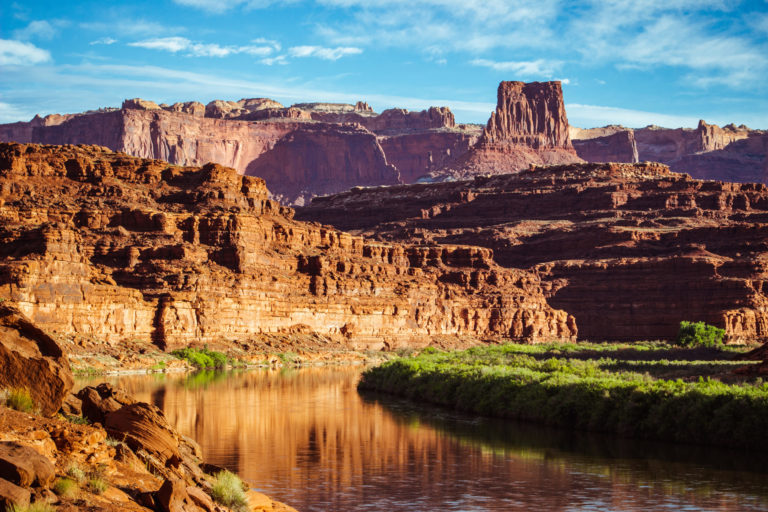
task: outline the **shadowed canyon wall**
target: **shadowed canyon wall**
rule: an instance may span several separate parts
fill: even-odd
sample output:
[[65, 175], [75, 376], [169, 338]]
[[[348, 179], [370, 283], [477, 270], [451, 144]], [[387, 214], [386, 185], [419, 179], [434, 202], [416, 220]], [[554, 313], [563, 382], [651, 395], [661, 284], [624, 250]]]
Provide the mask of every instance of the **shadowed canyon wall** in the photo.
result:
[[581, 164], [534, 169], [517, 174], [477, 178], [467, 182], [400, 186], [371, 190], [355, 190], [325, 198], [316, 198], [310, 207], [298, 210], [297, 218], [332, 224], [336, 227], [390, 241], [473, 244], [493, 249], [496, 261], [505, 266], [528, 269], [541, 277], [551, 304], [574, 315], [579, 327], [579, 338], [593, 340], [625, 340], [674, 339], [680, 320], [703, 321], [723, 327], [731, 341], [768, 339], [768, 298], [766, 294], [768, 239], [768, 188], [761, 184], [740, 184], [694, 180], [687, 175], [674, 173], [662, 164]]

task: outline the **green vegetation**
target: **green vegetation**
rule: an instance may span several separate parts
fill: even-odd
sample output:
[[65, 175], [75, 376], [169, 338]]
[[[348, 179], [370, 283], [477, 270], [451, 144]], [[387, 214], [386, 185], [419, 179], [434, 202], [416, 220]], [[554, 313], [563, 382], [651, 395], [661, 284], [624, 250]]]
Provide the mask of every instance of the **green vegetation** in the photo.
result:
[[77, 493], [79, 487], [78, 483], [74, 480], [69, 478], [58, 478], [55, 482], [53, 487], [53, 491], [59, 496], [66, 498], [70, 498], [74, 497]]
[[299, 355], [294, 352], [290, 351], [285, 351], [287, 352], [282, 352], [277, 354], [278, 359], [279, 358], [283, 365], [289, 366], [293, 366], [297, 365], [301, 363], [301, 359]]
[[6, 508], [6, 512], [55, 512], [55, 508], [51, 505], [46, 503], [41, 502], [37, 502], [31, 504], [27, 506], [15, 505], [11, 505]]
[[76, 464], [70, 464], [66, 469], [66, 474], [76, 482], [81, 483], [85, 480], [86, 476], [85, 472]]
[[693, 322], [681, 321], [679, 328], [676, 343], [682, 346], [694, 346], [715, 347], [723, 345], [723, 341], [725, 330], [702, 322]]
[[179, 349], [172, 351], [171, 354], [180, 359], [184, 359], [197, 368], [202, 369], [225, 368], [230, 364], [229, 358], [223, 353], [210, 350], [206, 347], [199, 349], [188, 347], [187, 348]]
[[159, 362], [151, 366], [150, 369], [152, 371], [163, 371], [167, 368], [167, 364], [166, 361], [159, 361]]
[[7, 391], [5, 401], [6, 406], [21, 412], [32, 413], [36, 410], [36, 406], [28, 390], [21, 388], [15, 388]]
[[[517, 418], [563, 427], [616, 433], [633, 437], [768, 449], [768, 441], [764, 434], [768, 426], [768, 385], [761, 382], [728, 384], [712, 377], [732, 378], [733, 369], [744, 365], [745, 361], [730, 361], [732, 352], [698, 348], [674, 348], [662, 343], [639, 345], [508, 345], [474, 348], [459, 352], [427, 351], [418, 356], [393, 360], [365, 372], [360, 383], [360, 389], [378, 390], [486, 415]], [[688, 360], [703, 354], [707, 360]], [[621, 354], [621, 359], [605, 356]]]
[[245, 493], [246, 487], [240, 478], [233, 473], [225, 470], [220, 472], [215, 475], [215, 479], [211, 492], [213, 499], [218, 503], [231, 508], [236, 511], [243, 511], [247, 510], [247, 498]]
[[106, 491], [108, 487], [108, 483], [104, 479], [100, 477], [94, 476], [88, 480], [87, 486], [92, 493], [97, 494], [101, 494]]

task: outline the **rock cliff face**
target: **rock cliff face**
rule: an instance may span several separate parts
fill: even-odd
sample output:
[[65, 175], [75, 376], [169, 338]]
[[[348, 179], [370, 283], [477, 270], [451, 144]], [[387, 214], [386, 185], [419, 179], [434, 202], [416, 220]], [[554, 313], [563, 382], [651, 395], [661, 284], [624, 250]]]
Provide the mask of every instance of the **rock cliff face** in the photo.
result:
[[520, 171], [533, 165], [581, 162], [570, 142], [569, 127], [564, 105], [561, 82], [550, 82], [501, 82], [498, 88], [496, 110], [491, 116], [477, 145], [463, 157], [441, 169], [428, 174], [430, 179], [437, 181], [467, 178], [479, 174], [497, 174]]
[[577, 138], [572, 138], [572, 143], [579, 157], [587, 162], [620, 162], [635, 163], [639, 162], [639, 157], [633, 129], [619, 129], [614, 132], [603, 135], [597, 135], [591, 130], [577, 130]]
[[264, 181], [215, 164], [201, 168], [175, 167], [156, 160], [144, 160], [96, 147], [0, 144], [0, 296], [12, 298], [24, 313], [46, 330], [67, 334], [83, 334], [109, 342], [124, 339], [151, 340], [163, 348], [223, 339], [245, 341], [254, 333], [278, 333], [301, 329], [348, 341], [350, 346], [375, 348], [425, 344], [439, 336], [496, 337], [531, 340], [571, 339], [577, 331], [572, 317], [547, 305], [537, 277], [529, 272], [499, 268], [489, 249], [461, 246], [418, 246], [373, 242], [319, 225], [293, 221], [293, 211], [270, 199]]
[[763, 172], [768, 163], [768, 134], [759, 130], [751, 130], [744, 126], [728, 125], [722, 128], [708, 124], [702, 120], [696, 129], [670, 129], [653, 126], [634, 130], [614, 125], [592, 129], [572, 129], [571, 133], [575, 149], [581, 158], [591, 162], [615, 161], [619, 162], [656, 161], [668, 164], [673, 171], [690, 173], [695, 178], [747, 183], [758, 182], [768, 183]]
[[279, 139], [274, 146], [246, 167], [245, 174], [260, 177], [273, 185], [271, 191], [275, 199], [291, 204], [304, 205], [315, 195], [332, 193], [355, 186], [391, 185], [401, 183], [397, 168], [388, 164], [384, 152], [374, 136], [368, 131], [353, 125], [310, 124]]
[[551, 304], [572, 314], [579, 325], [579, 337], [592, 340], [674, 339], [680, 320], [701, 320], [723, 327], [731, 340], [768, 339], [767, 254], [768, 187], [761, 184], [740, 184], [695, 180], [686, 175], [673, 173], [664, 164], [586, 164], [534, 169], [517, 174], [477, 178], [468, 182], [414, 185], [372, 190], [355, 190], [327, 198], [316, 198], [310, 207], [298, 210], [297, 218], [332, 224], [340, 228], [390, 241], [475, 244], [493, 249], [496, 261], [506, 267], [527, 268], [542, 277]]

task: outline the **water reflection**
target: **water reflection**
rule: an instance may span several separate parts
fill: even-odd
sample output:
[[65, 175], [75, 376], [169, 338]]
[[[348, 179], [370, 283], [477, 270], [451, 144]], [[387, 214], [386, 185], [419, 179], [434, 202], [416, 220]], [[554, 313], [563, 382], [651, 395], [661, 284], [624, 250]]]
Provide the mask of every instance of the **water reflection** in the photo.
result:
[[423, 408], [390, 397], [357, 394], [358, 368], [317, 368], [313, 369], [202, 374], [187, 376], [133, 376], [120, 378], [118, 382], [137, 397], [158, 404], [181, 432], [198, 440], [208, 461], [235, 470], [255, 487], [304, 511], [361, 510], [389, 511], [474, 510], [661, 510], [763, 510], [768, 507], [767, 468], [760, 455], [707, 448], [633, 442], [515, 423], [464, 417], [441, 409]]

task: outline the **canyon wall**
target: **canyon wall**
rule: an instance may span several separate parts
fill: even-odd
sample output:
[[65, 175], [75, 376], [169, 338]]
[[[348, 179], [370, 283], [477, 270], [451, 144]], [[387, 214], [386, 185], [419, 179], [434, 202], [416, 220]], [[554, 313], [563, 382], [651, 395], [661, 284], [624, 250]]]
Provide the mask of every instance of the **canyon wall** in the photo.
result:
[[318, 103], [306, 103], [287, 107], [267, 98], [244, 99], [236, 102], [217, 100], [208, 103], [188, 102], [165, 105], [138, 98], [123, 101], [122, 109], [104, 109], [80, 114], [36, 116], [32, 121], [0, 125], [0, 141], [55, 144], [94, 144], [140, 157], [160, 159], [178, 165], [202, 165], [213, 162], [237, 169], [241, 173], [258, 174], [267, 180], [274, 199], [289, 204], [303, 204], [315, 195], [339, 192], [355, 186], [386, 185], [414, 181], [424, 173], [450, 162], [468, 150], [477, 141], [477, 127], [470, 125], [456, 125], [453, 114], [447, 107], [432, 107], [424, 111], [412, 112], [402, 109], [389, 109], [378, 115], [363, 101], [353, 105]]
[[445, 181], [470, 178], [479, 174], [498, 174], [521, 171], [532, 165], [544, 165], [581, 162], [571, 144], [561, 85], [559, 81], [547, 82], [500, 82], [497, 93], [497, 106], [490, 118], [477, 144], [462, 157], [438, 170], [428, 173], [426, 181]]
[[156, 160], [140, 159], [94, 146], [51, 146], [0, 143], [0, 295], [18, 303], [21, 310], [45, 330], [64, 335], [81, 335], [109, 342], [130, 339], [151, 341], [166, 349], [188, 344], [220, 340], [246, 342], [259, 333], [313, 332], [347, 342], [351, 347], [374, 348], [423, 345], [439, 337], [464, 337], [472, 340], [505, 338], [532, 341], [571, 340], [577, 331], [572, 317], [547, 305], [538, 277], [533, 273], [498, 267], [490, 249], [456, 245], [405, 245], [366, 240], [322, 225], [292, 220], [293, 210], [270, 199], [264, 180], [215, 164], [197, 167], [178, 167]]
[[760, 130], [752, 130], [744, 126], [728, 125], [724, 127], [708, 124], [701, 119], [696, 129], [671, 129], [654, 126], [634, 130], [615, 125], [591, 129], [572, 128], [571, 133], [574, 147], [581, 158], [591, 162], [621, 162], [654, 161], [668, 164], [673, 171], [690, 173], [694, 178], [746, 183], [760, 182], [768, 183], [764, 170], [768, 164], [768, 133]]
[[540, 276], [551, 304], [575, 316], [581, 340], [633, 340], [674, 339], [680, 320], [704, 321], [724, 328], [730, 340], [768, 340], [768, 243], [768, 188], [761, 184], [740, 184], [698, 180], [672, 172], [661, 163], [636, 164], [584, 164], [537, 168], [516, 174], [476, 178], [472, 181], [402, 186], [371, 190], [357, 190], [314, 200], [310, 207], [297, 210], [298, 219], [318, 221], [385, 241], [479, 245], [493, 250], [495, 260], [505, 267], [526, 268]]

